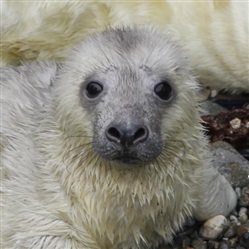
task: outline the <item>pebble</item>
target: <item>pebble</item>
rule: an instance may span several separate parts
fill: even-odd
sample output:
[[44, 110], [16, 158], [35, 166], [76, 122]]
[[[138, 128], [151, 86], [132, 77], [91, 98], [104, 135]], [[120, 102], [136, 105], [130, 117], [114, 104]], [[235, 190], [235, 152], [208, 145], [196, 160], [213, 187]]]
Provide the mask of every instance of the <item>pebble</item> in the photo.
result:
[[249, 232], [249, 223], [245, 224], [244, 224], [237, 227], [236, 232], [237, 235], [240, 236], [247, 232]]
[[235, 236], [236, 235], [237, 225], [236, 223], [231, 223], [231, 224], [226, 232], [225, 231], [224, 238], [230, 238]]
[[229, 227], [229, 223], [225, 216], [221, 215], [218, 215], [211, 218], [204, 223], [200, 229], [199, 233], [202, 238], [207, 239], [216, 239], [220, 237], [228, 228]]
[[232, 248], [235, 248], [237, 244], [238, 240], [238, 238], [236, 237], [229, 239], [229, 243]]
[[245, 224], [246, 223], [248, 219], [247, 212], [247, 208], [243, 207], [241, 207], [239, 213], [239, 219], [242, 224]]
[[202, 239], [200, 238], [192, 241], [192, 245], [194, 248], [195, 249], [207, 249], [207, 245], [205, 241]]
[[182, 235], [184, 236], [178, 236], [176, 240], [174, 242], [176, 243], [174, 243], [177, 248], [185, 248], [190, 246], [190, 238], [188, 236]]
[[240, 245], [246, 248], [249, 248], [249, 232], [248, 232], [244, 233], [244, 234], [240, 236], [239, 241]]
[[229, 122], [232, 128], [235, 129], [239, 129], [241, 126], [241, 120], [237, 118], [235, 118]]
[[228, 241], [222, 241], [219, 245], [219, 249], [230, 249], [231, 247]]
[[217, 241], [213, 241], [213, 245], [212, 249], [218, 249], [219, 245], [219, 242]]
[[241, 195], [239, 199], [239, 204], [243, 207], [249, 207], [249, 185], [247, 186], [243, 188], [242, 187]]
[[230, 220], [231, 222], [236, 224], [239, 225], [239, 221], [237, 217], [234, 215], [230, 215]]
[[210, 240], [212, 241], [207, 241], [207, 249], [214, 249], [214, 241]]

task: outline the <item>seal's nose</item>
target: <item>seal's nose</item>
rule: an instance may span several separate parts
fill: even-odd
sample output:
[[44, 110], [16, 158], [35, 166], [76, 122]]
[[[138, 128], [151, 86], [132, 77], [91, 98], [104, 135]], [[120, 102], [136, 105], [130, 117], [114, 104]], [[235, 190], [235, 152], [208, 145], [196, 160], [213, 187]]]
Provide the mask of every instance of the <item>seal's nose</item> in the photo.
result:
[[125, 147], [131, 146], [132, 145], [136, 145], [143, 142], [147, 140], [149, 132], [148, 128], [144, 125], [130, 124], [121, 123], [115, 124], [116, 123], [111, 123], [107, 128], [105, 132], [105, 134], [108, 140], [115, 143], [123, 145]]

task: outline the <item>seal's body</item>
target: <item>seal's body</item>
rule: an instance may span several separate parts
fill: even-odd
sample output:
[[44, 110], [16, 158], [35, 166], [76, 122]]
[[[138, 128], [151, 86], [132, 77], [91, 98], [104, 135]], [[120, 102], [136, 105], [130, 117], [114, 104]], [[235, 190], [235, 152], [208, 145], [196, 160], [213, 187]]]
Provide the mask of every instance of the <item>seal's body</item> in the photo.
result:
[[112, 1], [66, 1], [60, 2], [46, 1], [22, 2], [6, 0], [2, 4], [2, 15], [0, 48], [2, 63], [17, 63], [21, 60], [36, 59], [40, 60], [49, 59], [63, 60], [69, 48], [70, 49], [89, 33], [103, 27], [121, 25], [137, 25], [152, 24], [161, 29], [170, 28], [186, 47], [190, 54], [190, 62], [201, 82], [215, 88], [240, 89], [248, 92], [249, 86], [248, 76], [249, 72], [248, 42], [249, 32], [248, 10], [249, 6], [248, 1], [239, 1], [235, 0], [225, 1], [210, 0], [204, 1], [182, 1], [178, 2], [165, 0], [161, 1], [132, 1], [128, 2]]
[[163, 241], [170, 241], [174, 232], [182, 226], [186, 218], [194, 214], [196, 218], [203, 220], [218, 213], [226, 215], [236, 206], [236, 195], [226, 180], [211, 168], [205, 139], [199, 119], [196, 94], [197, 86], [182, 50], [165, 34], [160, 34], [150, 29], [117, 29], [94, 34], [74, 49], [63, 64], [58, 65], [54, 62], [33, 63], [15, 67], [10, 66], [1, 69], [2, 107], [1, 169], [3, 219], [1, 248], [8, 249], [43, 248], [102, 249], [155, 248]]

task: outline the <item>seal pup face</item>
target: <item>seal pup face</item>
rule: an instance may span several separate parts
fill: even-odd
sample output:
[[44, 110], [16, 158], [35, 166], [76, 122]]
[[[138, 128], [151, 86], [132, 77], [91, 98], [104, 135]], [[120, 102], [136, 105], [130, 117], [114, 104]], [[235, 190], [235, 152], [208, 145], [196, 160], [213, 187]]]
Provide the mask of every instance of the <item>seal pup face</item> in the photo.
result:
[[98, 154], [107, 159], [114, 160], [129, 164], [137, 164], [135, 163], [150, 161], [158, 156], [162, 150], [161, 122], [164, 111], [173, 101], [176, 94], [170, 80], [158, 76], [153, 73], [150, 68], [133, 64], [126, 57], [118, 66], [107, 68], [105, 72], [91, 75], [82, 83], [80, 93], [82, 106], [87, 110], [95, 113], [93, 147]]
[[[177, 45], [166, 35], [160, 34], [150, 29], [112, 29], [94, 34], [73, 51], [64, 67], [71, 70], [63, 71], [60, 76], [67, 80], [67, 84], [72, 83], [67, 91], [71, 105], [73, 97], [80, 104], [81, 108], [76, 115], [76, 103], [72, 106], [70, 115], [74, 115], [74, 124], [77, 118], [80, 126], [80, 112], [86, 113], [91, 121], [92, 132], [92, 146], [95, 152], [103, 158], [123, 164], [141, 165], [152, 161], [160, 155], [165, 145], [163, 121], [177, 104], [180, 83], [183, 92], [188, 83], [182, 84], [183, 78], [187, 82], [186, 76], [189, 72], [189, 68], [185, 64], [185, 59], [181, 54]], [[67, 95], [63, 99], [68, 99]]]

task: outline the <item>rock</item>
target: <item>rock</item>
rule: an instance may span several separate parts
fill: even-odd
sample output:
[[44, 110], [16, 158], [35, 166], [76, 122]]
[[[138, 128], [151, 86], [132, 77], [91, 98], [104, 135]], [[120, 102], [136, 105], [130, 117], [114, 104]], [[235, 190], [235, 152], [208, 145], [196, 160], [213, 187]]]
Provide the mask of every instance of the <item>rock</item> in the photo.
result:
[[237, 246], [238, 238], [236, 237], [229, 239], [229, 243], [232, 248], [235, 248], [236, 244]]
[[220, 237], [226, 230], [229, 226], [229, 223], [227, 219], [222, 215], [218, 215], [209, 219], [204, 223], [200, 229], [199, 233], [202, 238], [207, 239], [216, 239]]
[[214, 114], [213, 115], [220, 113], [221, 112], [227, 111], [225, 110], [228, 110], [223, 107], [213, 102], [207, 100], [207, 101], [202, 102], [201, 105], [202, 109], [201, 114], [204, 115]]
[[241, 120], [237, 118], [235, 118], [229, 122], [232, 128], [235, 129], [239, 129], [241, 126]]
[[219, 242], [218, 241], [214, 241], [210, 240], [209, 243], [210, 241], [210, 245], [212, 245], [212, 249], [218, 249], [219, 247]]
[[222, 241], [219, 245], [219, 249], [230, 249], [231, 247], [228, 242], [229, 241]]
[[194, 249], [207, 249], [207, 247], [206, 242], [202, 239], [200, 238], [192, 241], [192, 245]]
[[190, 238], [186, 236], [182, 236], [178, 237], [176, 241], [176, 245], [178, 245], [178, 248], [185, 248], [190, 246]]
[[[249, 184], [249, 161], [247, 160], [242, 156], [230, 145], [228, 143], [219, 141], [214, 143], [210, 146], [210, 150], [212, 155], [212, 159], [213, 165], [221, 174], [225, 176], [228, 181], [230, 182], [233, 187], [243, 187]], [[249, 201], [248, 199], [248, 203], [249, 205]]]
[[242, 236], [244, 233], [249, 232], [249, 224], [244, 224], [239, 226], [238, 226], [236, 230], [236, 232], [238, 236]]
[[249, 232], [248, 232], [244, 233], [244, 234], [240, 236], [239, 241], [240, 245], [245, 248], [249, 248]]
[[[173, 245], [174, 247], [172, 248], [171, 246], [171, 249], [175, 248], [180, 249], [184, 248], [184, 249], [190, 246], [190, 240], [189, 236], [185, 235], [185, 233], [182, 234], [177, 236], [176, 236], [174, 240]], [[164, 247], [163, 249], [165, 249]]]
[[239, 204], [244, 207], [249, 207], [249, 185], [245, 187], [244, 187], [241, 192], [241, 195], [239, 199]]
[[215, 242], [211, 240], [209, 241], [207, 241], [207, 249], [214, 249], [215, 247]]
[[241, 194], [241, 188], [237, 187], [236, 186], [235, 190], [237, 197], [240, 198]]
[[248, 161], [249, 159], [249, 148], [241, 148], [239, 151], [241, 155], [243, 155]]
[[227, 231], [225, 232], [224, 237], [225, 238], [230, 238], [235, 236], [236, 234], [237, 224], [233, 223], [231, 223]]
[[243, 207], [241, 207], [239, 213], [239, 219], [242, 224], [245, 224], [246, 223], [248, 219], [247, 212], [247, 208]]
[[234, 215], [230, 215], [230, 220], [231, 222], [237, 224], [235, 225], [239, 225], [239, 223], [238, 218]]

